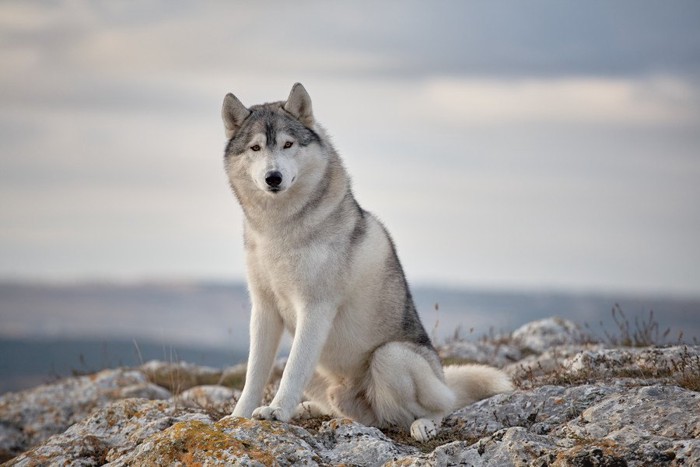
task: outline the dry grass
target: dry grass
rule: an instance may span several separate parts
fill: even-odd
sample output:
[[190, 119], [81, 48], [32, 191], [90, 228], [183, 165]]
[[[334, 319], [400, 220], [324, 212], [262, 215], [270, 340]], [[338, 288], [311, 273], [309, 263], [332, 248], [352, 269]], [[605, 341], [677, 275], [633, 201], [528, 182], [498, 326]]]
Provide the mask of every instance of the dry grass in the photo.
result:
[[323, 423], [327, 422], [333, 419], [333, 417], [327, 416], [319, 416], [305, 419], [301, 419], [293, 420], [290, 423], [300, 427], [313, 434], [317, 434], [319, 431]]
[[[661, 345], [666, 339], [670, 333], [670, 327], [660, 334], [659, 324], [655, 319], [653, 310], [650, 310], [647, 320], [641, 319], [637, 316], [634, 320], [634, 327], [630, 323], [619, 304], [615, 304], [611, 312], [618, 331], [617, 335], [610, 334], [606, 331], [604, 331], [608, 344], [614, 346], [637, 347], [645, 347]], [[682, 339], [682, 334], [678, 339]]]
[[700, 391], [700, 356], [691, 354], [686, 345], [677, 359], [665, 359], [661, 353], [650, 353], [646, 355], [647, 359], [642, 363], [635, 361], [634, 355], [630, 354], [628, 359], [618, 360], [608, 360], [601, 356], [599, 360], [577, 371], [572, 371], [562, 363], [545, 370], [540, 364], [535, 368], [522, 368], [521, 376], [513, 380], [518, 388], [525, 389], [547, 385], [572, 386], [608, 382], [612, 379], [626, 379], [632, 384], [645, 385], [659, 382], [676, 385], [694, 391]]
[[700, 356], [696, 355], [690, 355], [687, 347], [685, 347], [685, 351], [681, 356], [681, 360], [673, 363], [674, 378], [680, 387], [694, 391], [700, 392]]

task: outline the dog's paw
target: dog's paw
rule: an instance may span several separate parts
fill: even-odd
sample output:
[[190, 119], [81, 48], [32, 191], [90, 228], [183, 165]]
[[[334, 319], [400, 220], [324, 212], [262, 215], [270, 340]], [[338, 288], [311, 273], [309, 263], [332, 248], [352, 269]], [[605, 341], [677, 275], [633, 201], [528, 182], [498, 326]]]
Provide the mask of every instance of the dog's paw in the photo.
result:
[[428, 419], [422, 418], [423, 419], [418, 419], [413, 422], [410, 428], [411, 436], [416, 440], [420, 442], [424, 442], [429, 440], [433, 438], [437, 435], [437, 428], [434, 422]]
[[267, 406], [259, 407], [253, 411], [252, 418], [262, 420], [266, 420], [286, 422], [290, 420], [291, 414], [287, 411], [279, 407]]

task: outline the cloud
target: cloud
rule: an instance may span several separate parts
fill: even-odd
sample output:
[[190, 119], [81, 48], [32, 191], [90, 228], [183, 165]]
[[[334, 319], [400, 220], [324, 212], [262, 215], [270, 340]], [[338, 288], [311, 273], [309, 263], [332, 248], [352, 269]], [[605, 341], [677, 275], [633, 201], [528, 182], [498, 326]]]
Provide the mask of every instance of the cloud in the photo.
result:
[[132, 4], [98, 1], [0, 2], [0, 218], [1, 274], [124, 274], [243, 275], [240, 244], [241, 213], [228, 189], [221, 166], [223, 139], [219, 111], [223, 94], [232, 90], [246, 105], [285, 98], [294, 81], [302, 81], [311, 94], [319, 121], [327, 125], [352, 175], [359, 201], [387, 221], [411, 275], [426, 280], [615, 285], [634, 286], [635, 271], [650, 271], [642, 283], [697, 291], [697, 255], [692, 247], [700, 227], [693, 200], [697, 199], [700, 37], [695, 3], [666, 4], [626, 2], [427, 2], [292, 3], [153, 1]]
[[434, 109], [432, 115], [435, 119], [448, 124], [452, 122], [486, 124], [539, 122], [544, 123], [582, 123], [603, 125], [614, 124], [663, 124], [697, 122], [700, 93], [698, 87], [679, 78], [659, 77], [635, 79], [625, 78], [569, 77], [571, 78], [490, 80], [454, 79], [437, 79], [429, 81], [425, 87], [425, 99], [431, 103], [425, 106]]
[[446, 1], [433, 4], [418, 1], [333, 3], [306, 2], [301, 4], [218, 2], [194, 3], [163, 0], [124, 5], [103, 1], [70, 1], [54, 3], [4, 2], [0, 5], [1, 49], [20, 63], [32, 57], [57, 67], [70, 66], [87, 71], [120, 75], [135, 72], [182, 72], [203, 69], [222, 72], [307, 73], [340, 76], [388, 75], [397, 79], [453, 75], [481, 77], [618, 76], [669, 74], [694, 75], [700, 71], [700, 32], [696, 26], [700, 8], [697, 2], [677, 2], [671, 7], [653, 2], [584, 2], [509, 2], [503, 3]]

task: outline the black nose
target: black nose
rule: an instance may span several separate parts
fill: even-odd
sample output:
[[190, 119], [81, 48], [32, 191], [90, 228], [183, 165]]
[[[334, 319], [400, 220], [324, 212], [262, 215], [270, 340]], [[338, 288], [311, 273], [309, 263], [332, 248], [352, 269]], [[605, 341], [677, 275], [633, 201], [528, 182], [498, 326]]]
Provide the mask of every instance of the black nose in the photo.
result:
[[277, 188], [282, 182], [282, 175], [280, 172], [276, 171], [271, 171], [266, 174], [265, 180], [268, 186], [272, 188]]

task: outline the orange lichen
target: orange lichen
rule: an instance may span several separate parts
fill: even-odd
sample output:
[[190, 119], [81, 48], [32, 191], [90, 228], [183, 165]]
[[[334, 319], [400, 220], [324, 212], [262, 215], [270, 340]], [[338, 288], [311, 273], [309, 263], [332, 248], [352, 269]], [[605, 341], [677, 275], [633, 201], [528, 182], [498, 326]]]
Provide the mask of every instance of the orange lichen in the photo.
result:
[[276, 459], [270, 454], [259, 450], [249, 443], [240, 440], [231, 435], [224, 432], [216, 426], [199, 421], [178, 422], [163, 432], [152, 437], [153, 448], [144, 453], [138, 460], [147, 463], [167, 464], [181, 461], [187, 467], [200, 466], [211, 461], [230, 462], [234, 459], [247, 457], [264, 465], [270, 465]]
[[354, 422], [350, 419], [346, 418], [335, 418], [337, 419], [332, 419], [329, 423], [329, 425], [332, 430], [336, 430], [342, 426], [345, 426], [350, 425]]

